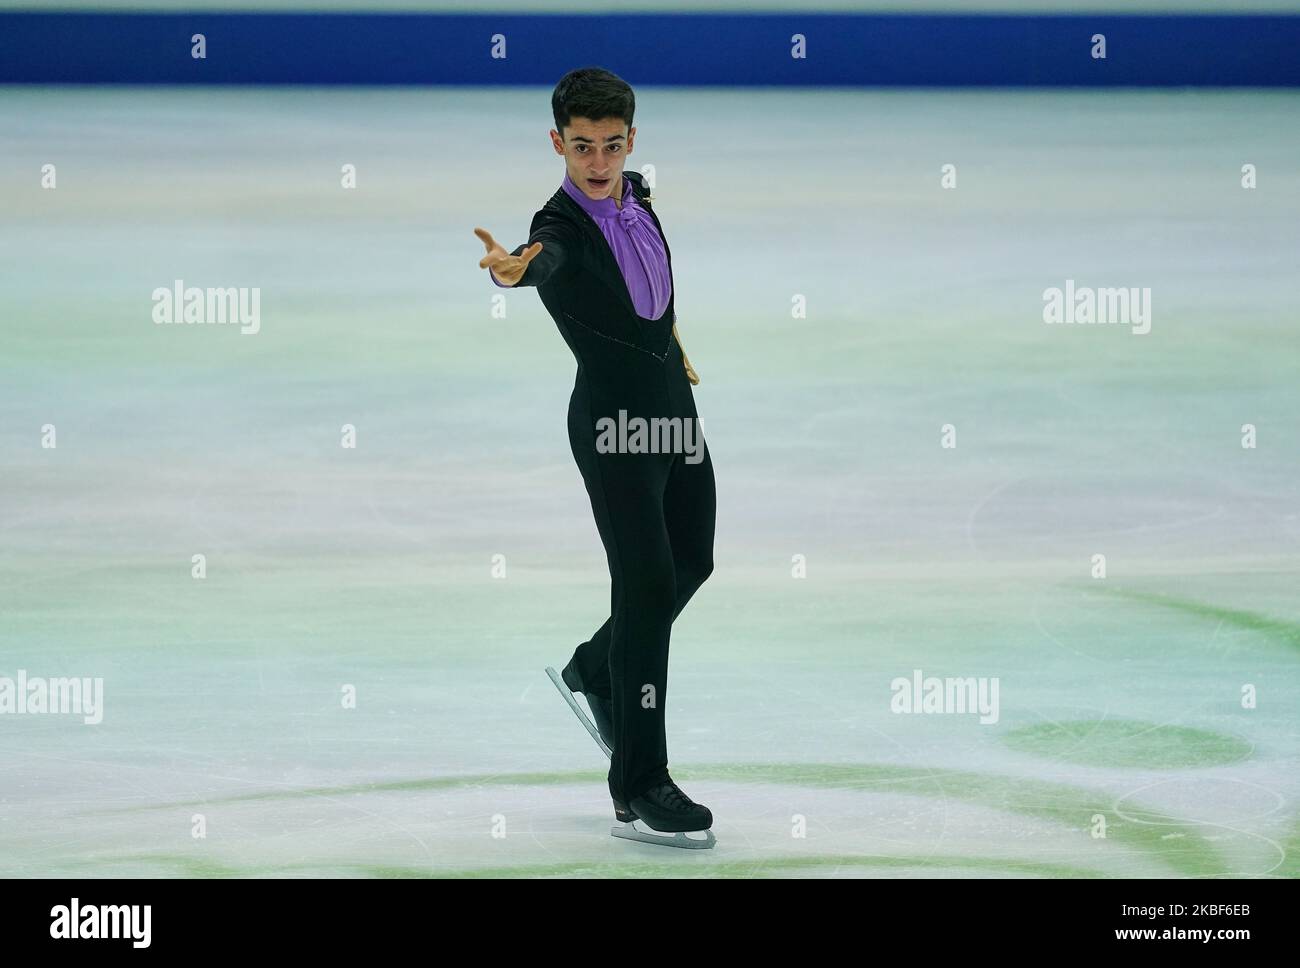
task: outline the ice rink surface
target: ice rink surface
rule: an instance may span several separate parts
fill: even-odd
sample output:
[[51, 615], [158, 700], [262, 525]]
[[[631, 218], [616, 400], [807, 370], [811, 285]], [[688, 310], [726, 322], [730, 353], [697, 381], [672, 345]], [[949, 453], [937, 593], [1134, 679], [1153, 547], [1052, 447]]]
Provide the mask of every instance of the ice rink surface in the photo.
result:
[[[718, 478], [717, 570], [674, 626], [667, 720], [672, 776], [715, 813], [716, 849], [687, 852], [614, 840], [603, 758], [545, 679], [607, 616], [609, 575], [564, 426], [575, 363], [533, 290], [507, 293], [498, 319], [475, 225], [513, 248], [564, 172], [549, 143], [549, 90], [6, 89], [0, 96], [0, 677], [103, 677], [103, 722], [66, 714], [0, 714], [0, 874], [11, 876], [613, 876], [1294, 877], [1300, 874], [1300, 332], [1300, 94], [1265, 92], [890, 92], [639, 89], [632, 169], [653, 166], [656, 207], [672, 247], [680, 336], [703, 380], [695, 390]], [[197, 287], [260, 287], [260, 328], [153, 323], [151, 292], [178, 279]], [[1151, 288], [1151, 329], [1043, 323], [1043, 291], [1074, 285]], [[891, 682], [915, 674], [998, 683], [998, 716], [891, 712]]]

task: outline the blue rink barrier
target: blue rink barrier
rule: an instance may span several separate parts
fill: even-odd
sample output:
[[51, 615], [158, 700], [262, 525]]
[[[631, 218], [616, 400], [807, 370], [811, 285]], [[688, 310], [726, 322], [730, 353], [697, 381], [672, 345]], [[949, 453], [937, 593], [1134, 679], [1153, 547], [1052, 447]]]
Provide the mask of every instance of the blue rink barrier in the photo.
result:
[[[934, 14], [848, 14], [818, 13], [562, 15], [390, 13], [116, 13], [0, 11], [0, 83], [488, 85], [551, 85], [572, 67], [599, 64], [638, 84], [763, 86], [1300, 86], [1300, 15]], [[191, 57], [191, 37], [198, 32], [206, 36], [206, 59]], [[1106, 35], [1106, 59], [1090, 57], [1093, 34]], [[791, 57], [795, 34], [806, 36], [807, 57]], [[493, 36], [505, 36], [507, 57], [493, 57]]]

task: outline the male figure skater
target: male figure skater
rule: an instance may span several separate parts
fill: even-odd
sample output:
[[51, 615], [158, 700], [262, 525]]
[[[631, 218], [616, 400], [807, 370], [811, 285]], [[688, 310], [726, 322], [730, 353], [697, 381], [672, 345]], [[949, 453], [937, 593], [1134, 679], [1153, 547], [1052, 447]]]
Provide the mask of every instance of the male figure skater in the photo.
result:
[[[564, 183], [532, 218], [529, 241], [508, 254], [484, 228], [474, 229], [488, 251], [480, 262], [499, 287], [534, 286], [579, 364], [567, 416], [571, 450], [583, 477], [608, 562], [612, 584], [610, 617], [576, 652], [562, 674], [564, 686], [585, 695], [604, 744], [612, 750], [608, 783], [617, 818], [627, 826], [612, 831], [616, 836], [686, 847], [712, 847], [711, 811], [687, 798], [668, 773], [665, 725], [669, 641], [672, 622], [712, 571], [716, 498], [712, 462], [699, 430], [691, 385], [698, 381], [676, 338], [671, 256], [642, 175], [622, 168], [635, 139], [633, 90], [621, 78], [600, 68], [584, 68], [566, 73], [553, 91], [551, 144], [566, 162]], [[597, 424], [607, 419], [617, 426], [622, 415], [627, 421], [675, 418], [694, 424], [694, 457], [683, 452], [609, 452]], [[659, 838], [634, 826], [639, 817], [653, 830], [675, 835]], [[705, 841], [686, 837], [685, 831], [707, 831]]]

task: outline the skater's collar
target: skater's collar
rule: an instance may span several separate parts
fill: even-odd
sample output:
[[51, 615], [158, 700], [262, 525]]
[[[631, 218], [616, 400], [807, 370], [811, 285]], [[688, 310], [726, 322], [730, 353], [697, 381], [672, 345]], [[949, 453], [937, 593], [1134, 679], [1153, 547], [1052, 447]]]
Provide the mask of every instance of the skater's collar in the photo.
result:
[[621, 217], [625, 220], [634, 219], [635, 215], [629, 203], [634, 197], [631, 183], [622, 172], [619, 176], [623, 182], [621, 190], [621, 210], [616, 204], [612, 196], [597, 200], [589, 197], [574, 183], [566, 170], [562, 186], [566, 193], [586, 211], [592, 218], [610, 218]]

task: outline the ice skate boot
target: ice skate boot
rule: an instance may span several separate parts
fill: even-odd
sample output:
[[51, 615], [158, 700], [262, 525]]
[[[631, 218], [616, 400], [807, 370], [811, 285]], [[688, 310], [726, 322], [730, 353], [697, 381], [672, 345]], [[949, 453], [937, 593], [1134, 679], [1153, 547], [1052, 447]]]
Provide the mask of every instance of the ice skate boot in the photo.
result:
[[[611, 829], [611, 836], [659, 845], [699, 849], [713, 848], [717, 840], [711, 830], [712, 814], [707, 807], [693, 802], [671, 779], [652, 787], [626, 804], [614, 798], [615, 817], [622, 823]], [[703, 838], [690, 838], [687, 833], [703, 831]], [[643, 823], [647, 829], [638, 828], [637, 821]]]

